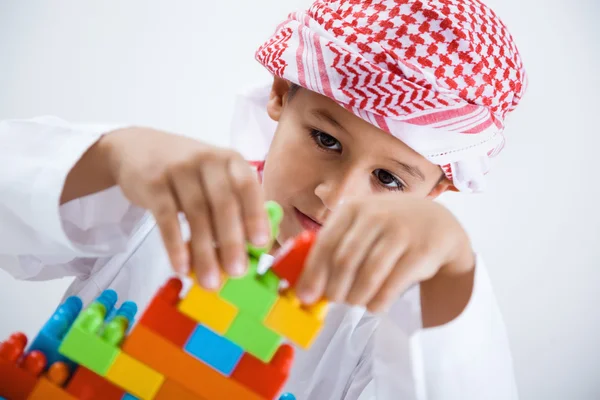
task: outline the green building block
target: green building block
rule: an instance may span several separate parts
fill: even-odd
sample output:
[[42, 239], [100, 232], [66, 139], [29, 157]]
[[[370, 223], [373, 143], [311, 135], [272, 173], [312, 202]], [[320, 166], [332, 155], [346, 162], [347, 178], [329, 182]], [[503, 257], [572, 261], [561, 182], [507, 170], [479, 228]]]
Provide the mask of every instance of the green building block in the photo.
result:
[[257, 277], [258, 282], [260, 283], [269, 290], [273, 292], [278, 292], [279, 289], [280, 279], [273, 271], [269, 269], [264, 274]]
[[80, 314], [63, 340], [59, 348], [59, 353], [79, 364], [84, 366], [101, 376], [105, 376], [120, 351], [115, 343], [116, 339], [109, 340], [99, 335], [100, 331], [103, 326], [104, 320], [106, 313], [104, 306], [99, 303], [94, 303]]
[[262, 322], [274, 304], [278, 296], [277, 287], [273, 285], [274, 281], [272, 277], [263, 276], [259, 276], [257, 272], [257, 260], [250, 256], [248, 270], [245, 276], [237, 278], [229, 278], [219, 292], [219, 296], [223, 299], [234, 305], [240, 310], [247, 314], [251, 315], [258, 320]]
[[240, 312], [236, 317], [229, 329], [225, 334], [225, 337], [244, 349], [247, 352], [268, 364], [281, 343], [281, 336], [263, 325], [262, 321], [258, 320], [253, 316]]

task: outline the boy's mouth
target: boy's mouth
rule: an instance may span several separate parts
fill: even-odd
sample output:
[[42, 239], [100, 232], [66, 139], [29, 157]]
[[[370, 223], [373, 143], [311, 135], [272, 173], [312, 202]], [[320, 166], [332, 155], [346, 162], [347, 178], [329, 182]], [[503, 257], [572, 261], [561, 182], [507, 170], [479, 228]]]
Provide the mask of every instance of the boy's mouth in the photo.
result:
[[294, 210], [297, 218], [303, 228], [307, 230], [314, 231], [318, 231], [322, 226], [322, 224], [298, 210], [298, 209], [294, 207]]

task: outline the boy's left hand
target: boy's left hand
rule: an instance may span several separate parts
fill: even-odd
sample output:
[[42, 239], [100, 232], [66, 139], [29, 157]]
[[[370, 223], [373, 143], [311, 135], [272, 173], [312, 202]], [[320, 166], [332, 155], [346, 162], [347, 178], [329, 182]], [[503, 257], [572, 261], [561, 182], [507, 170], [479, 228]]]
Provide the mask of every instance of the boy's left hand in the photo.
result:
[[297, 288], [298, 295], [305, 303], [312, 303], [324, 295], [329, 301], [365, 306], [372, 312], [378, 312], [386, 309], [412, 285], [438, 276], [447, 277], [463, 275], [474, 270], [475, 259], [467, 234], [449, 210], [432, 200], [411, 198], [394, 194], [381, 194], [343, 204], [333, 212], [319, 233], [315, 244], [308, 257]]

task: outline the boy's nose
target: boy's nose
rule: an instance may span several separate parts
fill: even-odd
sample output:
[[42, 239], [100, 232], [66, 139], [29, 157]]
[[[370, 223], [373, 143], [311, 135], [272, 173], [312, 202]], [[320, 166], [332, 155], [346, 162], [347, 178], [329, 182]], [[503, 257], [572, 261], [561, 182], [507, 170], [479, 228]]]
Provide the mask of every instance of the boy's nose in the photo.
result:
[[366, 195], [369, 189], [368, 180], [365, 181], [364, 177], [359, 172], [350, 172], [340, 176], [331, 176], [319, 183], [315, 189], [315, 194], [322, 202], [328, 210], [332, 211], [344, 202], [361, 195]]

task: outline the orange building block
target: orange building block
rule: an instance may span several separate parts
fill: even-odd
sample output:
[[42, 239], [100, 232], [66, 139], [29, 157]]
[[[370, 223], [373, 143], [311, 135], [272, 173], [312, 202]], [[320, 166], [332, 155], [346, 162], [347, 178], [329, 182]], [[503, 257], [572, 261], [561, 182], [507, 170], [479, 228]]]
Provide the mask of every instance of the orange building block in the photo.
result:
[[69, 378], [71, 374], [69, 367], [66, 363], [61, 361], [57, 361], [50, 366], [46, 372], [45, 377], [52, 383], [56, 386], [62, 387], [66, 382]]
[[74, 397], [60, 387], [55, 384], [46, 378], [42, 376], [38, 381], [36, 385], [31, 393], [28, 398], [28, 400], [76, 400], [76, 397]]
[[154, 400], [206, 400], [191, 392], [179, 384], [171, 380], [166, 380], [161, 387], [154, 398]]
[[281, 295], [265, 319], [264, 325], [269, 328], [305, 349], [308, 349], [320, 331], [323, 324], [327, 306], [326, 301], [322, 300], [311, 306], [302, 306], [299, 300], [295, 295], [291, 288]]
[[66, 388], [67, 392], [79, 400], [121, 400], [125, 392], [125, 391], [115, 385], [102, 377], [82, 366], [79, 366], [73, 375]]
[[226, 377], [182, 350], [142, 325], [138, 325], [124, 342], [122, 347], [123, 351], [173, 381], [183, 386], [195, 394], [207, 400], [239, 399], [252, 400], [265, 400], [238, 383]]
[[231, 378], [241, 383], [248, 388], [267, 399], [274, 399], [281, 390], [288, 377], [292, 364], [294, 356], [294, 351], [293, 347], [287, 344], [283, 344], [279, 348], [268, 365], [264, 363], [260, 360], [248, 353], [244, 354], [232, 374]]
[[159, 290], [138, 322], [180, 347], [184, 346], [197, 324], [194, 320], [179, 312], [177, 308], [179, 301], [179, 297], [182, 287], [182, 282], [177, 278], [170, 278]]
[[305, 231], [283, 246], [277, 253], [271, 269], [277, 276], [287, 281], [290, 287], [295, 287], [296, 283], [299, 278], [304, 267], [305, 262], [311, 248], [316, 238], [316, 233], [312, 231]]
[[37, 384], [37, 379], [45, 367], [46, 363], [46, 359], [42, 352], [36, 351], [31, 352], [21, 359], [27, 344], [27, 338], [25, 334], [19, 332], [13, 334], [5, 341], [0, 344], [0, 396], [13, 400], [26, 400]]

